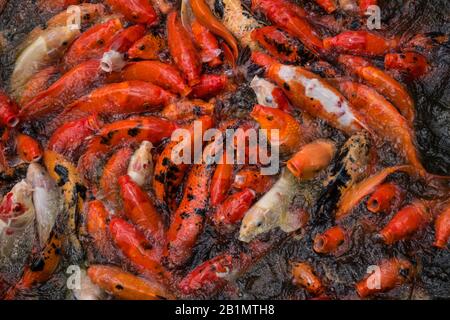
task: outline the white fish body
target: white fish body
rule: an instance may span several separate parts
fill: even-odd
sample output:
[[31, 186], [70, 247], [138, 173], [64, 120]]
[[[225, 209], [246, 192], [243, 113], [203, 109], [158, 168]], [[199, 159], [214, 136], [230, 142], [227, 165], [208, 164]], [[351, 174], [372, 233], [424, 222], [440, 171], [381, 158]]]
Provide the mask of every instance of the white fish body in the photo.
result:
[[12, 255], [14, 248], [21, 249], [19, 247], [19, 243], [26, 243], [30, 249], [34, 238], [33, 227], [35, 216], [35, 210], [32, 199], [32, 186], [24, 180], [22, 180], [13, 187], [12, 190], [5, 195], [0, 206], [0, 220], [2, 221], [0, 224], [0, 257], [8, 257]]
[[243, 219], [240, 230], [239, 239], [244, 242], [249, 242], [254, 239], [257, 235], [264, 233], [280, 226], [281, 219], [289, 209], [289, 206], [298, 190], [298, 184], [297, 180], [288, 170], [284, 170], [282, 173], [280, 178], [266, 194], [248, 210]]
[[148, 141], [143, 141], [140, 146], [135, 152], [131, 158], [128, 169], [127, 173], [135, 183], [142, 187], [148, 185], [152, 178], [153, 174], [153, 160], [151, 151], [153, 148], [153, 144]]
[[80, 34], [80, 30], [65, 26], [48, 29], [41, 33], [39, 37], [35, 40], [21, 53], [16, 61], [14, 70], [11, 76], [11, 80], [10, 84], [11, 90], [16, 98], [20, 96], [25, 85], [32, 76], [43, 68], [49, 65], [55, 60], [61, 57], [62, 54], [72, 41]]
[[105, 292], [91, 281], [85, 269], [81, 269], [79, 281], [79, 288], [73, 289], [72, 291], [73, 295], [76, 300], [103, 300], [106, 296]]
[[58, 215], [63, 209], [62, 192], [47, 172], [45, 168], [35, 162], [29, 165], [27, 173], [27, 180], [33, 188], [33, 201], [36, 213], [37, 227], [39, 239], [41, 247], [44, 246], [49, 237], [51, 231]]

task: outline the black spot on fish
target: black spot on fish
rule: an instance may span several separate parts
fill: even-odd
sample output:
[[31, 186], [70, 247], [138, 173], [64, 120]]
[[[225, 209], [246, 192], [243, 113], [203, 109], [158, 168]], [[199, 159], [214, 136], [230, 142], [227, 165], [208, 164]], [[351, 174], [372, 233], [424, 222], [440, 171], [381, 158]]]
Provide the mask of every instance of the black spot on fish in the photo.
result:
[[60, 180], [58, 182], [58, 186], [62, 186], [66, 184], [69, 180], [69, 170], [65, 167], [59, 164], [55, 166], [54, 170], [56, 174], [60, 177]]
[[128, 135], [132, 137], [136, 137], [138, 134], [139, 136], [140, 130], [137, 126], [136, 128], [129, 129], [128, 131]]
[[124, 288], [122, 285], [118, 284], [115, 286], [116, 289], [122, 291]]
[[33, 262], [30, 266], [30, 270], [34, 272], [38, 272], [43, 270], [45, 266], [45, 261], [41, 256], [40, 258], [34, 261]]
[[290, 91], [290, 87], [287, 83], [283, 83], [283, 86], [285, 90]]
[[188, 213], [184, 212], [180, 214], [180, 216], [182, 219], [186, 219], [190, 217], [190, 215]]
[[80, 197], [84, 200], [86, 199], [87, 189], [85, 186], [78, 183], [76, 185], [76, 191]]
[[176, 174], [173, 171], [169, 170], [166, 174], [167, 181], [168, 180], [176, 180], [177, 178]]
[[192, 194], [187, 194], [187, 198], [190, 202], [191, 201], [195, 199], [195, 196]]
[[162, 161], [162, 165], [165, 166], [169, 166], [171, 162], [169, 158], [165, 157]]
[[206, 209], [196, 208], [194, 212], [196, 212], [194, 213], [200, 216], [205, 217], [206, 213]]
[[202, 111], [200, 107], [198, 106], [194, 106], [193, 111], [194, 115], [198, 116], [202, 115]]
[[222, 19], [224, 15], [224, 4], [222, 0], [216, 0], [214, 3], [214, 10], [216, 14], [217, 14], [220, 19]]
[[118, 131], [114, 130], [109, 132], [108, 133], [106, 136], [102, 136], [101, 139], [100, 143], [105, 145], [109, 145], [113, 137], [117, 132]]
[[165, 175], [163, 174], [158, 174], [160, 175], [155, 175], [155, 180], [161, 183], [165, 183]]

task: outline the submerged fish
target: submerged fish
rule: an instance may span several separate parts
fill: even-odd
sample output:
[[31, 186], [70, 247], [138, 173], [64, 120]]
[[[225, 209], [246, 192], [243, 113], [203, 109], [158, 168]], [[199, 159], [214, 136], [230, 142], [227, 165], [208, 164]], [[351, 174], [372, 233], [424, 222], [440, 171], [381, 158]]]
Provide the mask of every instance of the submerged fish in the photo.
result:
[[28, 168], [26, 180], [33, 188], [33, 201], [36, 213], [37, 229], [41, 247], [43, 247], [48, 239], [56, 220], [57, 216], [63, 209], [62, 192], [47, 172], [44, 167], [37, 163], [31, 163]]
[[80, 30], [67, 26], [62, 26], [60, 27], [52, 28], [45, 31], [32, 43], [22, 52], [16, 61], [14, 70], [11, 76], [10, 85], [12, 93], [16, 98], [20, 97], [24, 86], [31, 77], [37, 72], [50, 64], [60, 58], [65, 50], [76, 37], [80, 34]]
[[240, 42], [242, 47], [249, 46], [253, 50], [259, 47], [256, 41], [251, 40], [251, 32], [256, 29], [262, 26], [242, 5], [240, 0], [216, 0], [214, 4], [214, 8], [220, 8], [221, 13], [222, 17], [222, 22], [225, 26]]

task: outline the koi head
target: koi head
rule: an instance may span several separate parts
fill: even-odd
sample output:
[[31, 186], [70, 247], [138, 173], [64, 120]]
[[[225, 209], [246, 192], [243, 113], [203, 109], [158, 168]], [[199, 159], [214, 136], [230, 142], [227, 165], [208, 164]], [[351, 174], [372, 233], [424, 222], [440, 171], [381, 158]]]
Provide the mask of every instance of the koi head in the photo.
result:
[[258, 207], [260, 206], [255, 205], [247, 212], [242, 222], [239, 234], [239, 240], [245, 242], [249, 242], [254, 239], [258, 235], [264, 233], [272, 229], [278, 225], [278, 217], [276, 213], [268, 208]]
[[[55, 48], [68, 47], [73, 40], [80, 35], [80, 30], [69, 26], [61, 26], [63, 27], [58, 27], [51, 31], [46, 38], [45, 41], [48, 48]], [[48, 52], [49, 56], [53, 52]]]
[[148, 141], [143, 141], [138, 149], [133, 155], [130, 161], [128, 169], [128, 174], [138, 185], [142, 187], [149, 181], [152, 175], [153, 171], [153, 163], [151, 150], [153, 149], [153, 144]]
[[287, 166], [293, 175], [299, 178], [308, 179], [312, 178], [320, 171], [328, 166], [334, 157], [336, 148], [334, 142], [329, 140], [320, 140], [305, 146], [292, 158], [288, 161]]
[[[262, 129], [268, 130], [267, 136], [271, 144], [278, 143], [281, 148], [281, 152], [285, 153], [285, 152], [289, 153], [297, 150], [301, 142], [300, 135], [300, 126], [296, 119], [289, 114], [279, 109], [258, 105], [256, 105], [250, 115], [257, 121]], [[273, 135], [277, 132], [273, 130], [278, 130], [278, 138]]]
[[14, 186], [10, 192], [6, 194], [0, 206], [0, 219], [5, 223], [11, 227], [18, 228], [24, 228], [31, 222], [34, 217], [34, 207], [32, 198], [33, 192], [32, 186], [24, 180], [22, 180]]

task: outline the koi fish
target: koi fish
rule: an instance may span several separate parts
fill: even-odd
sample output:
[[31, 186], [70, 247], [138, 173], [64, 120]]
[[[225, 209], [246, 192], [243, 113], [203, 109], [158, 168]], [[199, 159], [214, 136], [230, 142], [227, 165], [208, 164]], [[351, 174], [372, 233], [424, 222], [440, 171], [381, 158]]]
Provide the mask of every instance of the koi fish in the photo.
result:
[[22, 94], [25, 85], [31, 77], [39, 71], [48, 66], [61, 57], [70, 44], [80, 33], [78, 29], [74, 29], [67, 26], [62, 26], [49, 29], [43, 33], [21, 53], [15, 63], [15, 67], [11, 76], [10, 87], [14, 97], [19, 98]]
[[38, 234], [41, 248], [43, 247], [49, 238], [57, 217], [63, 211], [63, 203], [61, 191], [44, 167], [37, 163], [31, 163], [28, 168], [26, 179], [33, 189], [33, 201], [35, 209]]
[[279, 226], [283, 229], [283, 227], [280, 223], [282, 216], [288, 209], [290, 204], [298, 189], [298, 183], [295, 178], [288, 170], [284, 170], [279, 179], [267, 193], [260, 199], [246, 212], [241, 224], [239, 235], [239, 240], [245, 242], [249, 242], [259, 235]]

